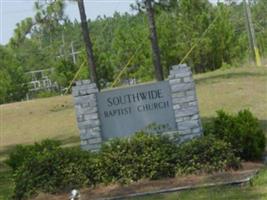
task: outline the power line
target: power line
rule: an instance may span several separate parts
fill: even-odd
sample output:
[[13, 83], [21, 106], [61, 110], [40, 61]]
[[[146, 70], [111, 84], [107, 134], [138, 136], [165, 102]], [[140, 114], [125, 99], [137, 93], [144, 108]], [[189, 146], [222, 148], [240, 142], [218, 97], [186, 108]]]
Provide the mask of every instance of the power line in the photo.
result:
[[194, 44], [186, 54], [182, 60], [181, 60], [179, 64], [182, 64], [188, 57], [195, 48], [200, 43], [203, 38], [208, 32], [219, 17], [219, 15], [217, 15], [212, 22], [204, 32], [203, 32], [201, 36]]
[[111, 86], [112, 87], [113, 87], [117, 84], [120, 79], [120, 78], [125, 71], [131, 63], [134, 58], [135, 57], [137, 53], [141, 48], [144, 44], [144, 40], [143, 42], [141, 42], [140, 46], [137, 48], [135, 52], [128, 61], [127, 63], [122, 69], [118, 75], [113, 82]]

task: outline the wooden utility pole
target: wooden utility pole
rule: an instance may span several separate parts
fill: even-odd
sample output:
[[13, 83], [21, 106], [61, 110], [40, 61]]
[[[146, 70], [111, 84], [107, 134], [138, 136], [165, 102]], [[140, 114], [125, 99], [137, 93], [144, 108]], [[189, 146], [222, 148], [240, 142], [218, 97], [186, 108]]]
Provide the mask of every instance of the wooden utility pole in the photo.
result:
[[252, 21], [251, 13], [249, 5], [248, 5], [246, 0], [243, 0], [244, 8], [245, 12], [246, 24], [248, 35], [249, 42], [251, 50], [251, 53], [254, 60], [256, 64], [256, 66], [261, 66], [261, 60], [258, 47], [257, 48], [255, 33], [254, 27]]
[[155, 22], [154, 15], [154, 11], [153, 9], [151, 0], [145, 0], [145, 4], [148, 17], [148, 20], [150, 32], [150, 37], [151, 41], [152, 51], [153, 62], [155, 70], [155, 74], [157, 81], [161, 81], [164, 80], [163, 72], [161, 64], [160, 55], [160, 51], [159, 49], [157, 35]]
[[96, 65], [95, 63], [93, 51], [92, 44], [89, 33], [89, 29], [88, 27], [86, 15], [84, 5], [84, 1], [82, 0], [77, 0], [80, 14], [81, 22], [81, 26], [84, 40], [86, 48], [86, 52], [87, 58], [88, 66], [90, 73], [90, 78], [92, 82], [96, 83], [98, 89], [100, 89], [99, 87], [96, 70]]

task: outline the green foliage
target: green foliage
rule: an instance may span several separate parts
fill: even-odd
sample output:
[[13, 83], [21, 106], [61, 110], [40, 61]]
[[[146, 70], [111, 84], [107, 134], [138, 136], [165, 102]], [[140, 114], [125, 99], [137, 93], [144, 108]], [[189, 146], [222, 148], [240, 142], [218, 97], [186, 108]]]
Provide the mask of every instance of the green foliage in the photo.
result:
[[11, 39], [10, 42], [11, 46], [15, 48], [19, 46], [19, 44], [23, 43], [26, 38], [26, 37], [31, 31], [33, 24], [34, 23], [32, 18], [30, 17], [27, 18], [23, 20], [19, 23], [16, 24], [16, 27], [14, 31], [14, 35]]
[[254, 160], [261, 159], [263, 153], [265, 148], [266, 139], [262, 129], [261, 129], [258, 121], [252, 114], [249, 110], [245, 110], [241, 111], [236, 115], [232, 115], [228, 114], [221, 110], [217, 112], [217, 117], [211, 122], [207, 125], [206, 129], [205, 134], [211, 134], [218, 138], [223, 140], [231, 144], [233, 149], [235, 150], [236, 155], [241, 157], [242, 159], [249, 160]]
[[130, 182], [139, 180], [145, 178], [154, 179], [158, 179], [164, 177], [171, 177], [175, 176], [176, 150], [177, 148], [175, 144], [171, 142], [168, 138], [162, 137], [155, 135], [151, 135], [141, 132], [136, 134], [130, 138], [125, 138], [115, 139], [103, 145], [100, 154], [101, 172], [102, 182]]
[[[153, 3], [155, 10], [155, 16], [162, 63], [165, 77], [167, 77], [171, 66], [180, 62], [194, 46], [193, 50], [184, 61], [191, 67], [194, 72], [204, 72], [217, 69], [223, 66], [232, 66], [236, 63], [246, 61], [249, 53], [246, 29], [243, 19], [244, 14], [242, 3], [224, 3], [212, 4], [207, 0], [170, 0], [166, 1], [160, 0]], [[16, 62], [11, 73], [0, 68], [0, 87], [0, 103], [20, 100], [25, 96], [16, 83], [21, 74], [33, 70], [55, 68], [54, 79], [58, 81], [61, 87], [66, 87], [77, 71], [82, 63], [86, 63], [86, 59], [79, 21], [71, 22], [64, 13], [65, 1], [54, 1], [35, 3], [35, 19], [28, 18], [19, 23], [9, 44], [3, 49], [9, 49], [12, 56], [12, 60]], [[90, 30], [99, 80], [102, 88], [109, 86], [131, 58], [131, 61], [121, 77], [121, 83], [126, 79], [136, 78], [137, 82], [149, 81], [154, 79], [151, 55], [151, 45], [148, 37], [149, 31], [146, 13], [144, 12], [143, 1], [137, 1], [133, 7], [139, 12], [135, 15], [115, 13], [112, 17], [99, 17], [95, 20], [89, 22]], [[257, 21], [255, 28], [256, 37], [260, 52], [266, 55], [267, 45], [266, 16], [262, 13], [266, 13], [265, 0], [256, 0], [251, 5], [253, 21]], [[77, 79], [87, 79], [89, 75], [88, 66], [84, 64]], [[71, 60], [71, 44], [74, 44], [74, 50], [80, 52], [76, 56], [77, 63], [74, 65]], [[64, 57], [64, 63], [58, 56]], [[11, 93], [9, 87], [13, 88]]]
[[60, 147], [61, 143], [60, 141], [51, 140], [47, 139], [48, 140], [43, 140], [43, 141], [39, 143], [35, 143], [34, 145], [17, 145], [14, 149], [10, 154], [8, 160], [7, 158], [6, 162], [13, 170], [17, 170], [18, 168], [22, 166], [25, 161], [30, 158], [36, 156], [36, 154], [42, 153], [48, 151], [52, 151], [57, 149]]
[[10, 102], [16, 100], [16, 101], [20, 100], [25, 97], [27, 90], [27, 86], [24, 84], [26, 81], [22, 68], [18, 66], [17, 67], [18, 63], [17, 61], [13, 59], [12, 52], [10, 49], [3, 48], [0, 44], [0, 104]]
[[240, 163], [239, 159], [235, 157], [230, 146], [226, 143], [213, 137], [202, 137], [182, 144], [178, 147], [174, 142], [167, 137], [156, 134], [149, 134], [140, 132], [129, 138], [121, 138], [113, 139], [103, 145], [99, 153], [94, 154], [89, 152], [83, 151], [77, 148], [60, 148], [58, 141], [47, 140], [33, 145], [23, 146], [17, 146], [15, 150], [11, 153], [7, 163], [14, 171], [15, 186], [14, 199], [25, 199], [39, 192], [55, 193], [57, 192], [68, 191], [73, 188], [79, 188], [104, 183], [128, 183], [144, 179], [157, 179], [169, 177], [173, 177], [177, 174], [181, 174], [205, 172], [211, 172], [230, 169], [235, 169], [239, 167]]
[[211, 136], [201, 137], [182, 144], [179, 147], [167, 138], [157, 135], [151, 135], [141, 132], [130, 138], [112, 140], [103, 146], [100, 155], [100, 175], [102, 178], [101, 182], [123, 182], [121, 183], [135, 181], [146, 178], [153, 179], [157, 179], [167, 177], [173, 177], [177, 174], [200, 173], [209, 173], [217, 171], [221, 171], [231, 169], [236, 169], [240, 167], [240, 159], [236, 157], [230, 144]]
[[57, 95], [59, 94], [53, 91], [42, 91], [36, 94], [36, 98], [43, 98], [52, 97]]
[[77, 68], [73, 63], [68, 60], [62, 60], [57, 64], [56, 69], [56, 73], [54, 78], [60, 85], [60, 86], [64, 87], [68, 87], [73, 78], [75, 74], [78, 69]]
[[179, 148], [177, 158], [178, 158], [177, 169], [178, 173], [184, 174], [199, 173], [211, 173], [217, 171], [232, 169], [238, 169], [240, 166], [240, 162], [239, 158], [235, 157], [235, 155], [232, 149], [231, 145], [221, 140], [219, 140], [212, 136], [207, 136], [203, 137], [197, 138], [182, 144]]
[[0, 162], [0, 181], [1, 179], [0, 188], [0, 199], [2, 200], [11, 199], [14, 185], [12, 181], [12, 170], [5, 165], [4, 163]]
[[26, 153], [28, 157], [24, 159], [21, 165], [17, 169], [14, 174], [15, 186], [14, 199], [25, 199], [39, 192], [55, 193], [56, 192], [68, 191], [74, 188], [78, 188], [82, 187], [86, 185], [90, 185], [95, 184], [95, 178], [96, 176], [94, 167], [96, 166], [94, 160], [93, 156], [91, 153], [83, 151], [77, 148], [55, 148], [54, 144], [50, 143], [43, 144], [39, 145], [32, 146], [31, 152], [25, 152], [21, 151], [21, 153]]

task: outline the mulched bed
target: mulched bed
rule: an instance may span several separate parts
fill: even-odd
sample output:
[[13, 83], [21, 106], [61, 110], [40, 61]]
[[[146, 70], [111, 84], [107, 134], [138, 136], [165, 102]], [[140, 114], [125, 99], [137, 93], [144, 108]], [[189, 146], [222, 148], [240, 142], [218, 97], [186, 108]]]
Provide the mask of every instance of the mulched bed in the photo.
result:
[[[98, 186], [94, 188], [81, 189], [81, 200], [85, 200], [89, 199], [91, 200], [116, 199], [125, 197], [135, 196], [137, 193], [142, 195], [163, 192], [167, 192], [188, 189], [203, 187], [208, 187], [217, 185], [221, 185], [234, 183], [238, 183], [242, 180], [244, 180], [256, 174], [259, 169], [264, 166], [262, 163], [257, 163], [247, 162], [242, 164], [242, 169], [235, 171], [230, 171], [211, 174], [194, 175], [180, 176], [178, 177], [152, 181], [146, 180], [139, 181], [128, 185], [122, 185], [116, 184], [105, 186]], [[56, 195], [41, 194], [33, 200], [42, 200], [46, 199], [53, 200], [64, 200], [68, 199], [68, 194]]]

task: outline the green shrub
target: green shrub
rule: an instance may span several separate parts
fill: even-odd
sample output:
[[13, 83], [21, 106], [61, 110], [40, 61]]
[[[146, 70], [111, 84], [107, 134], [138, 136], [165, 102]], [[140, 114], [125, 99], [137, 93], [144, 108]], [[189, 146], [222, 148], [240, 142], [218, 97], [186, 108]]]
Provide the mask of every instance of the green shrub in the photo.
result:
[[177, 146], [168, 139], [169, 138], [159, 136], [154, 134], [146, 134], [141, 132], [136, 134], [130, 138], [126, 138], [114, 139], [107, 143], [103, 145], [100, 153], [101, 173], [102, 181], [106, 183], [111, 182], [128, 182], [135, 181], [139, 180], [143, 178], [156, 179], [163, 177], [171, 177], [175, 176], [175, 170], [176, 156]]
[[121, 138], [113, 139], [103, 145], [99, 153], [94, 153], [83, 151], [78, 148], [61, 148], [58, 142], [48, 140], [28, 146], [18, 146], [10, 156], [8, 163], [14, 169], [15, 189], [14, 197], [17, 199], [25, 199], [39, 192], [55, 193], [56, 192], [68, 191], [73, 188], [80, 188], [84, 186], [115, 182], [126, 183], [143, 179], [155, 179], [173, 177], [178, 173], [183, 173], [210, 172], [224, 170], [230, 168], [237, 168], [240, 164], [239, 159], [235, 158], [230, 145], [211, 136], [202, 137], [182, 144], [178, 146], [169, 138], [155, 134], [148, 134], [140, 132], [129, 138]]
[[207, 136], [203, 137], [197, 138], [182, 144], [179, 148], [177, 152], [177, 159], [178, 157], [177, 166], [177, 170], [178, 174], [201, 173], [208, 173], [230, 169], [237, 169], [240, 165], [240, 159], [236, 158], [234, 154], [230, 145], [221, 140], [215, 139], [215, 136]]
[[217, 117], [211, 122], [207, 126], [205, 132], [206, 135], [209, 134], [215, 135], [216, 137], [225, 141], [231, 144], [233, 149], [235, 150], [236, 155], [246, 160], [254, 160], [261, 159], [263, 153], [265, 149], [265, 144], [266, 140], [262, 129], [260, 128], [258, 120], [255, 118], [249, 110], [245, 110], [241, 111], [236, 115], [232, 115], [228, 114], [221, 110], [217, 112]]
[[90, 177], [94, 177], [94, 170], [93, 155], [88, 152], [83, 151], [79, 149], [71, 148], [59, 148], [53, 150], [45, 151], [34, 154], [34, 156], [29, 158], [25, 160], [21, 166], [17, 169], [14, 176], [15, 180], [15, 193], [14, 195], [15, 199], [25, 199], [39, 192], [44, 192], [53, 193], [63, 191], [68, 191], [73, 188], [79, 188], [83, 186], [88, 185], [94, 184], [94, 180], [90, 179]]
[[24, 162], [26, 160], [29, 158], [34, 157], [36, 153], [41, 153], [47, 151], [58, 149], [61, 144], [61, 142], [59, 141], [52, 140], [46, 139], [48, 140], [43, 140], [43, 141], [39, 143], [35, 143], [34, 145], [17, 145], [14, 149], [10, 154], [9, 157], [6, 162], [10, 167], [14, 170], [18, 169]]

